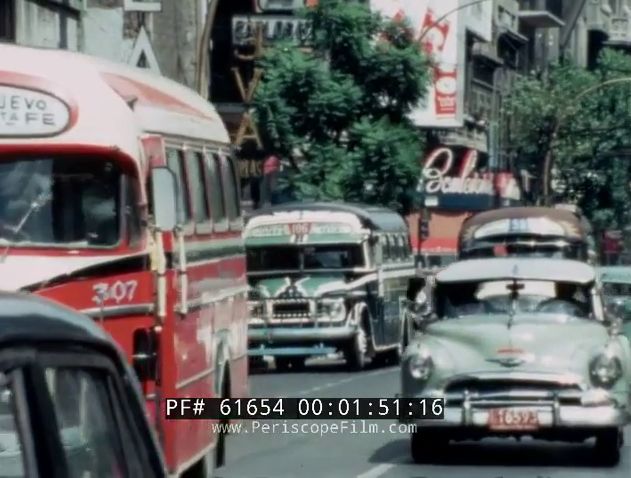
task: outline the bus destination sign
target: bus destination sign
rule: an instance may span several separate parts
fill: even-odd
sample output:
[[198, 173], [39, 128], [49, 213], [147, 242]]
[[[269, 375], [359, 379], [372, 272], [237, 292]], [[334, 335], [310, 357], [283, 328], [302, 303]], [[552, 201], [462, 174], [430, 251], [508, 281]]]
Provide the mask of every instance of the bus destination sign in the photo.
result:
[[0, 84], [0, 137], [48, 136], [61, 133], [68, 125], [70, 121], [70, 110], [64, 102], [53, 96], [38, 91]]

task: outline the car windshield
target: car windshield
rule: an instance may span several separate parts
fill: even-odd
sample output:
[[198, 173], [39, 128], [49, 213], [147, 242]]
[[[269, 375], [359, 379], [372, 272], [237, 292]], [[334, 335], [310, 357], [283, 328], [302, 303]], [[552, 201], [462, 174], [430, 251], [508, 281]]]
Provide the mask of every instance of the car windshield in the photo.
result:
[[119, 213], [121, 174], [112, 162], [87, 158], [60, 158], [42, 157], [0, 161], [0, 245], [69, 247], [112, 246], [118, 243], [120, 226]]
[[364, 260], [362, 245], [354, 244], [348, 245], [340, 244], [336, 245], [294, 246], [258, 247], [247, 249], [247, 266], [249, 271], [273, 271], [296, 270], [341, 269], [346, 269], [364, 266]]
[[[471, 315], [478, 315], [509, 314], [513, 309], [515, 313], [544, 314], [561, 314], [585, 318], [589, 317], [591, 308], [591, 296], [589, 288], [570, 283], [543, 281], [487, 281], [483, 282], [440, 285], [438, 297], [438, 307], [439, 315], [449, 318], [453, 318]], [[517, 296], [514, 302], [510, 294], [513, 288], [517, 288]]]

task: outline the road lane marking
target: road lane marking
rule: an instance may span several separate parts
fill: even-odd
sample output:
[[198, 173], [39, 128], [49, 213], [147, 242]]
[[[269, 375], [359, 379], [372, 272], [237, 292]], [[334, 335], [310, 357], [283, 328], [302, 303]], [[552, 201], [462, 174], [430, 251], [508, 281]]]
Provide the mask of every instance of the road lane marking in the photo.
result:
[[398, 463], [398, 461], [403, 461], [406, 457], [402, 455], [394, 458], [395, 463], [383, 463], [376, 466], [357, 476], [356, 478], [377, 478], [382, 476], [388, 472], [388, 471], [397, 466], [404, 463]]
[[[371, 377], [384, 374], [389, 373], [396, 369], [396, 367], [390, 368], [377, 370], [335, 381], [326, 383], [318, 386], [303, 390], [297, 391], [292, 397], [299, 396], [309, 395], [313, 393], [332, 388], [354, 381], [364, 378]], [[290, 398], [284, 395], [276, 398]]]

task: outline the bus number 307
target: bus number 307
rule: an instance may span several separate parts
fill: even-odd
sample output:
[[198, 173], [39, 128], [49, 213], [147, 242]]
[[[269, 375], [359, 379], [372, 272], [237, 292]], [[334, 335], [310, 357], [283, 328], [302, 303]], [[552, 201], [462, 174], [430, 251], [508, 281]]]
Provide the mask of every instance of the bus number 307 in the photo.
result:
[[130, 280], [128, 281], [117, 281], [113, 283], [99, 283], [94, 285], [93, 288], [94, 295], [92, 299], [97, 305], [103, 303], [110, 301], [115, 301], [118, 305], [122, 302], [128, 302], [133, 300], [137, 286], [137, 280]]

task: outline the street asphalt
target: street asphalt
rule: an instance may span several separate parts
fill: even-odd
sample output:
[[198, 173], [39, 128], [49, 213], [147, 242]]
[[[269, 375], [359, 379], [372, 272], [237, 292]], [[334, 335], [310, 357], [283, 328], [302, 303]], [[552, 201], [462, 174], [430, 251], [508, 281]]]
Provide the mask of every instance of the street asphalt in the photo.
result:
[[[290, 424], [277, 426], [277, 432], [263, 431], [263, 427], [245, 421], [241, 433], [231, 435], [227, 441], [227, 465], [217, 470], [215, 477], [221, 478], [411, 478], [631, 478], [631, 429], [625, 429], [625, 445], [621, 462], [617, 468], [602, 468], [595, 463], [589, 442], [578, 445], [530, 441], [494, 440], [450, 445], [448, 458], [442, 462], [425, 466], [414, 464], [409, 453], [409, 434], [404, 430], [391, 430], [390, 425], [396, 422], [386, 420], [377, 420], [361, 424], [347, 425], [344, 432], [332, 433], [295, 433]], [[250, 383], [252, 397], [277, 397], [392, 397], [399, 389], [399, 367], [375, 368], [358, 373], [348, 373], [340, 362], [325, 360], [308, 365], [304, 372], [278, 373], [272, 368], [253, 372]], [[378, 431], [366, 434], [368, 423], [379, 425]], [[339, 422], [322, 420], [308, 423], [331, 424]]]

